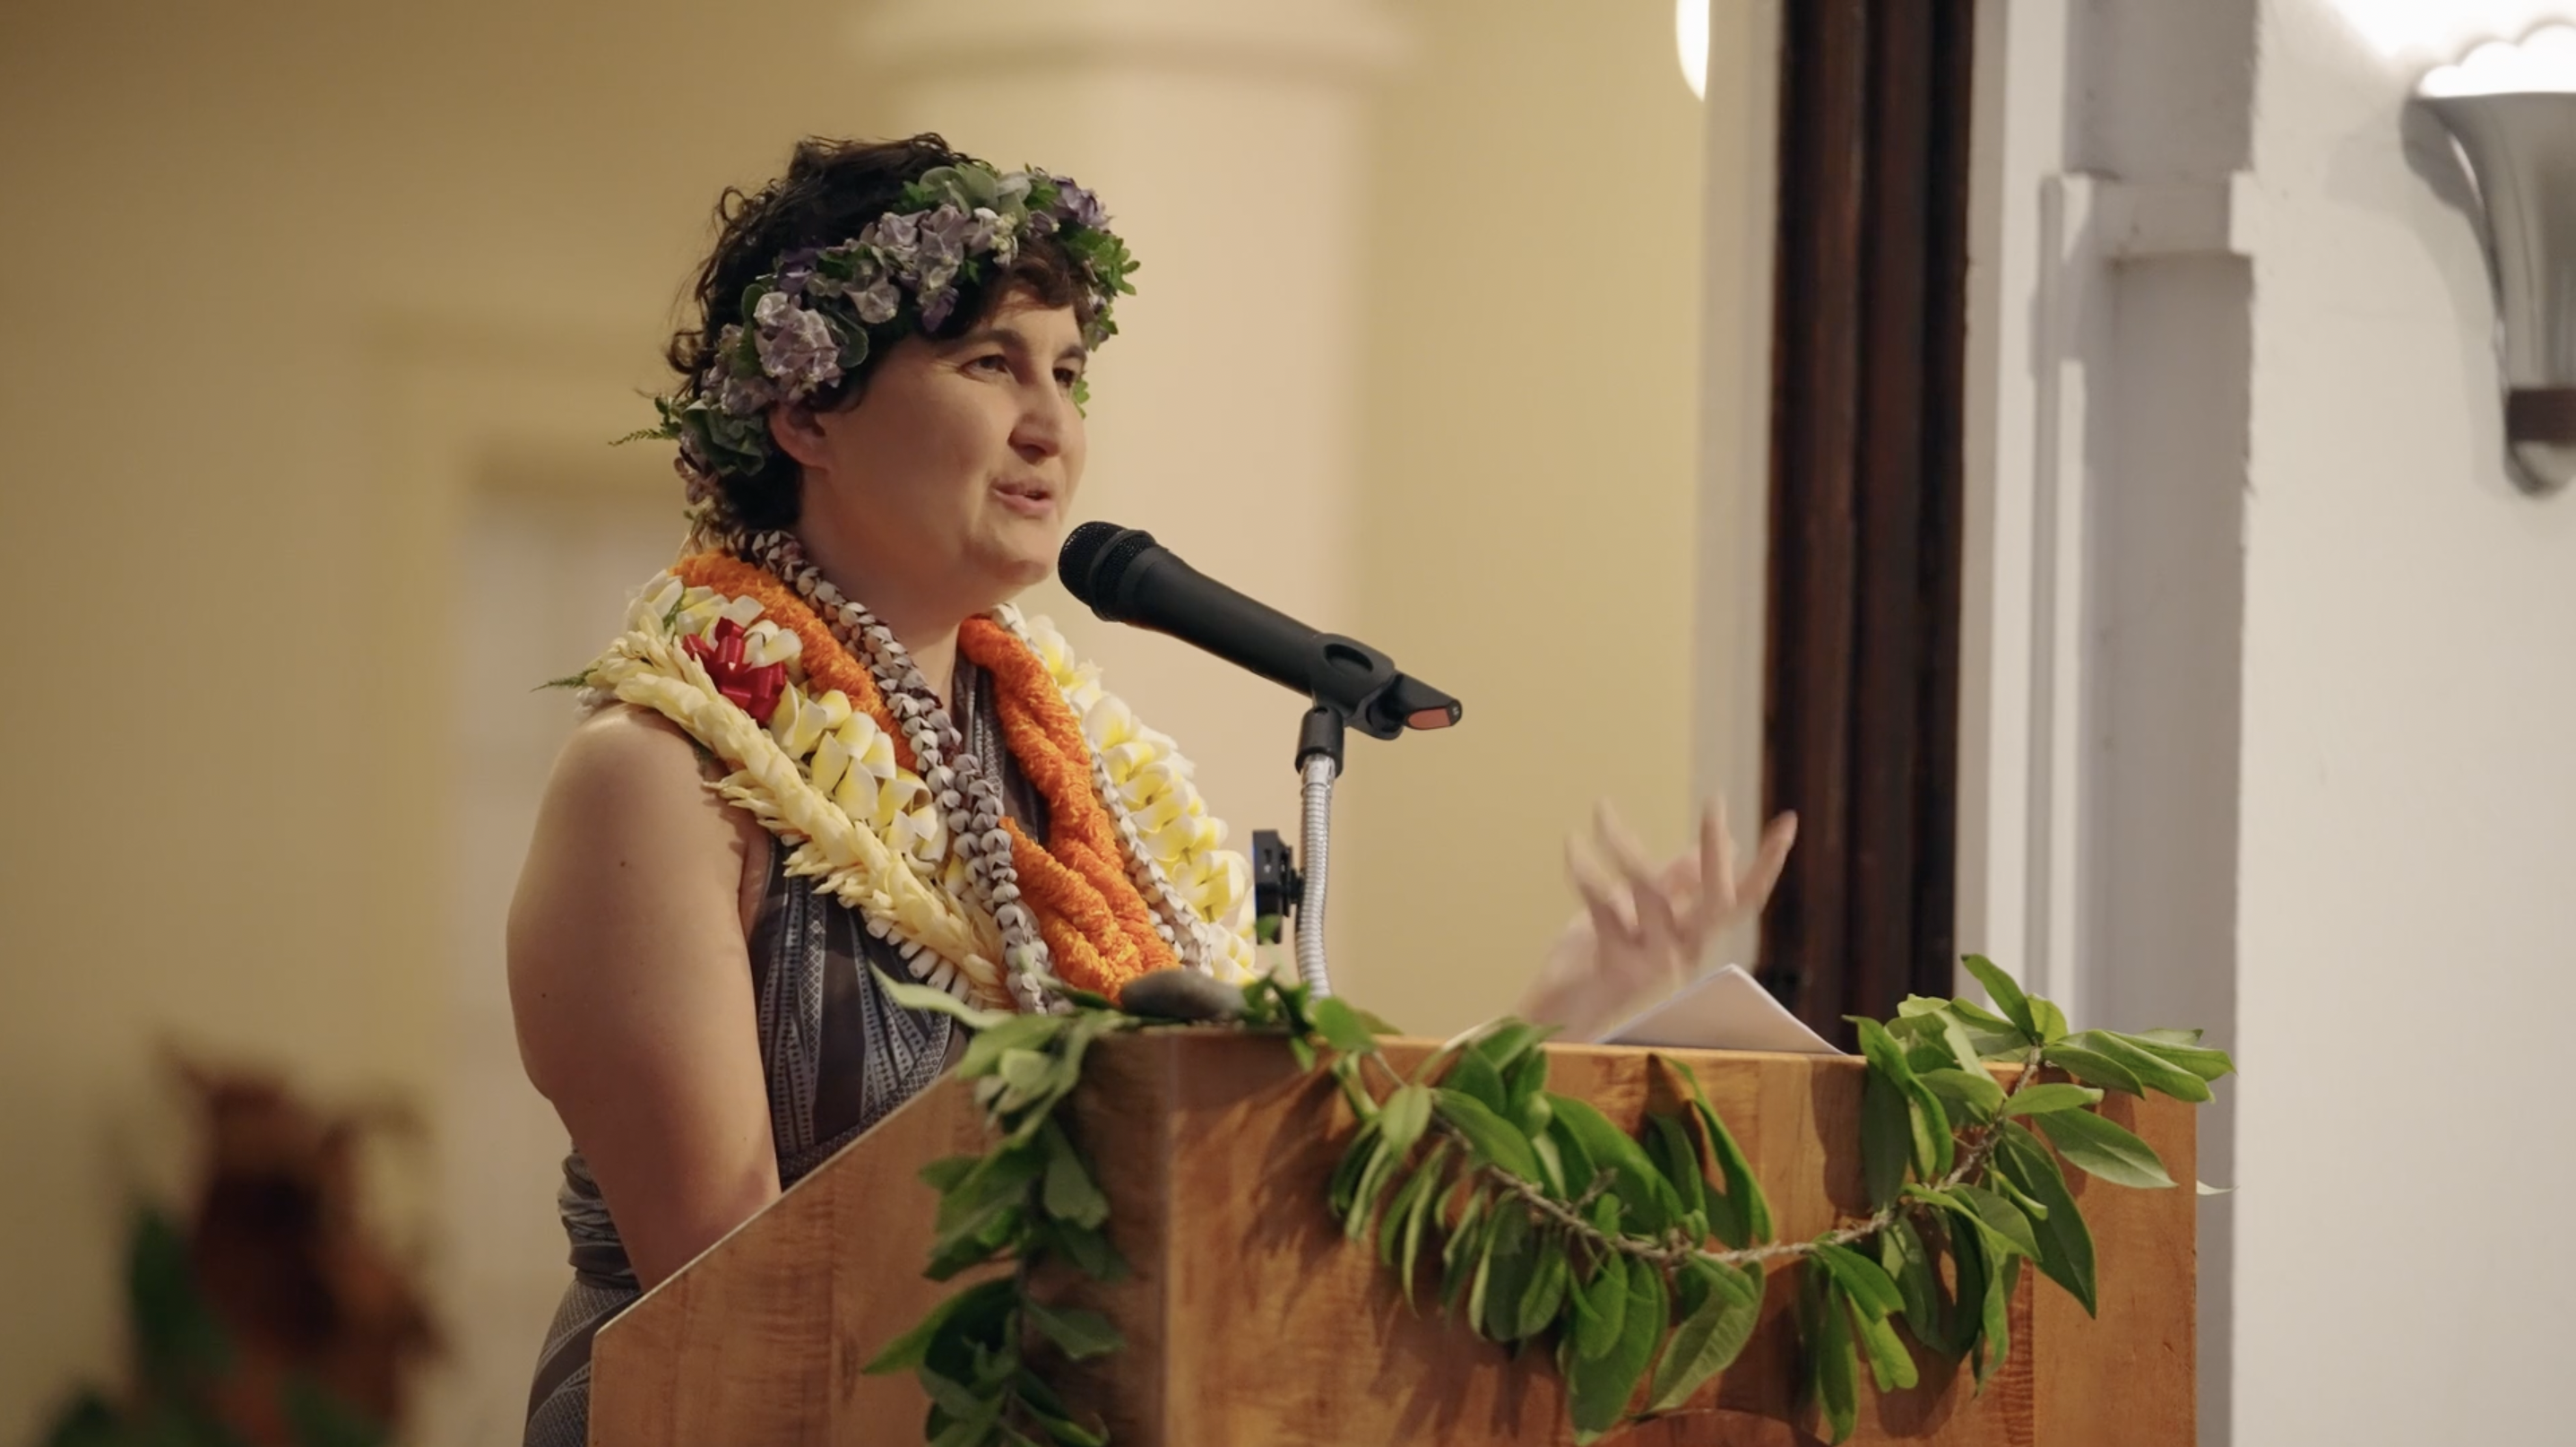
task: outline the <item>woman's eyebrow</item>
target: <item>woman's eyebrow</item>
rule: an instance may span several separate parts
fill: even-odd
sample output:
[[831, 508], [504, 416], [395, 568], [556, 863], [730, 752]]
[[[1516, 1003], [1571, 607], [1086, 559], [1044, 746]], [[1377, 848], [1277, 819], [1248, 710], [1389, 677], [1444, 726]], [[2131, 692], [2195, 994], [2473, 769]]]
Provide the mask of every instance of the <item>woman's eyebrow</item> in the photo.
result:
[[[947, 344], [952, 348], [964, 350], [983, 345], [1001, 345], [1024, 353], [1034, 350], [1027, 334], [1015, 328], [1002, 326], [983, 328], [960, 336]], [[1058, 354], [1057, 361], [1088, 361], [1089, 349], [1081, 341], [1075, 341], [1067, 344]]]

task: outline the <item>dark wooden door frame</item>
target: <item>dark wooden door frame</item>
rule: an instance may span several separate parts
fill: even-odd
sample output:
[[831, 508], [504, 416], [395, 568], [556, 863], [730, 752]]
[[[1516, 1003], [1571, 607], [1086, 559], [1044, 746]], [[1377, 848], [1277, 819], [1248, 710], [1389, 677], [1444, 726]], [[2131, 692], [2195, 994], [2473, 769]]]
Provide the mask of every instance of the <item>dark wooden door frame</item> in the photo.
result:
[[1969, 130], [1974, 0], [1792, 0], [1783, 6], [1764, 747], [1764, 786], [1771, 809], [1797, 809], [1802, 833], [1763, 930], [1764, 978], [1781, 1000], [1830, 1038], [1852, 1041], [1844, 1015], [1889, 1016], [1907, 993], [1950, 994], [1953, 964]]

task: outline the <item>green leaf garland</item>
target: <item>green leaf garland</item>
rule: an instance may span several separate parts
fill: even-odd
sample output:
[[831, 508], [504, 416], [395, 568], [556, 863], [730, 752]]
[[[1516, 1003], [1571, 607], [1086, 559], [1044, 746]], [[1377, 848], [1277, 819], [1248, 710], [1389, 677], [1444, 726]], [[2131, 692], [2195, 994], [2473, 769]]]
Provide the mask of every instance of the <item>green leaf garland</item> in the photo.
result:
[[[1412, 1309], [1429, 1290], [1451, 1322], [1497, 1343], [1552, 1343], [1577, 1442], [1592, 1442], [1630, 1421], [1681, 1409], [1740, 1356], [1760, 1320], [1769, 1269], [1793, 1264], [1805, 1389], [1820, 1437], [1838, 1443], [1856, 1426], [1862, 1363], [1881, 1393], [1917, 1386], [1924, 1370], [1906, 1336], [1985, 1386], [2010, 1358], [2008, 1303], [2025, 1259], [2093, 1312], [2100, 1294], [2094, 1244], [2060, 1161], [2118, 1186], [2167, 1187], [2174, 1182], [2146, 1142], [2095, 1111], [2108, 1089], [2199, 1102], [2235, 1065], [2193, 1031], [2071, 1032], [2061, 1011], [1979, 956], [1965, 963], [1996, 1004], [1909, 997], [1893, 1022], [1854, 1019], [1866, 1060], [1860, 1144], [1872, 1213], [1809, 1241], [1782, 1242], [1750, 1162], [1684, 1060], [1655, 1055], [1682, 1107], [1626, 1131], [1587, 1101], [1547, 1091], [1547, 1029], [1509, 1019], [1460, 1035], [1403, 1076], [1378, 1048], [1385, 1023], [1338, 1000], [1267, 980], [1247, 986], [1239, 1029], [1280, 1037], [1304, 1069], [1330, 1074], [1356, 1119], [1323, 1200], [1347, 1237], [1375, 1253]], [[1008, 1016], [976, 1011], [938, 992], [888, 981], [899, 1002], [950, 1013], [979, 1032], [960, 1061], [995, 1134], [985, 1154], [933, 1162], [921, 1175], [941, 1196], [932, 1276], [1007, 1263], [1011, 1271], [966, 1286], [868, 1364], [871, 1372], [914, 1370], [933, 1402], [924, 1433], [933, 1444], [1106, 1444], [1104, 1430], [1072, 1419], [1039, 1370], [1049, 1355], [1081, 1360], [1119, 1348], [1107, 1319], [1032, 1295], [1033, 1267], [1051, 1260], [1103, 1280], [1125, 1271], [1104, 1234], [1110, 1201], [1056, 1109], [1076, 1087], [1087, 1046], [1111, 1033], [1157, 1025], [1085, 998], [1064, 1015]], [[2052, 1066], [2081, 1083], [2040, 1078]], [[2019, 1066], [2007, 1084], [1988, 1067]]]

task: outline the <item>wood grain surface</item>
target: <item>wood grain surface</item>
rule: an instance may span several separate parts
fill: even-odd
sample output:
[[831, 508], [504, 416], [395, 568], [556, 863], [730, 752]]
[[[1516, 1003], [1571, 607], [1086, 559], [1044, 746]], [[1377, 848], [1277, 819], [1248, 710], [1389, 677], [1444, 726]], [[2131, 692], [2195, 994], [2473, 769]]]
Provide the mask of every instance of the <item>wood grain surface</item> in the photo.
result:
[[[1063, 1283], [1065, 1293], [1109, 1312], [1128, 1339], [1125, 1351], [1057, 1376], [1077, 1402], [1103, 1415], [1121, 1447], [1336, 1447], [1417, 1442], [1533, 1444], [1569, 1442], [1562, 1391], [1547, 1351], [1522, 1355], [1474, 1339], [1431, 1306], [1417, 1316], [1370, 1251], [1343, 1240], [1321, 1197], [1351, 1120], [1330, 1085], [1300, 1074], [1275, 1041], [1179, 1030], [1113, 1040], [1095, 1049], [1074, 1121], [1113, 1198], [1112, 1236], [1136, 1273], [1118, 1284]], [[927, 1160], [981, 1147], [982, 1130], [964, 1088], [943, 1080], [604, 1329], [596, 1346], [591, 1442], [624, 1447], [918, 1443], [925, 1401], [911, 1378], [862, 1378], [856, 1368], [952, 1288], [922, 1280], [935, 1200], [913, 1174]], [[1928, 1355], [1923, 1386], [1880, 1398], [1864, 1384], [1857, 1443], [2166, 1447], [2193, 1441], [2194, 1200], [2188, 1188], [2147, 1193], [2108, 1186], [2068, 1172], [2099, 1245], [2100, 1319], [2030, 1271], [2015, 1302], [2012, 1358], [1982, 1396]], [[1783, 1238], [1814, 1235], [1860, 1212], [1857, 1060], [1670, 1051], [1690, 1063], [1761, 1174]], [[1744, 1357], [1683, 1411], [1613, 1437], [1637, 1445], [1808, 1443], [1813, 1418], [1796, 1403], [1788, 1273], [1775, 1272], [1764, 1323]], [[1550, 1089], [1588, 1099], [1624, 1126], [1673, 1101], [1646, 1050], [1553, 1047]], [[2191, 1180], [2193, 1125], [2189, 1106], [2116, 1097], [2106, 1111], [2150, 1140], [2178, 1180]], [[1389, 1048], [1401, 1068], [1430, 1047], [1409, 1041]]]

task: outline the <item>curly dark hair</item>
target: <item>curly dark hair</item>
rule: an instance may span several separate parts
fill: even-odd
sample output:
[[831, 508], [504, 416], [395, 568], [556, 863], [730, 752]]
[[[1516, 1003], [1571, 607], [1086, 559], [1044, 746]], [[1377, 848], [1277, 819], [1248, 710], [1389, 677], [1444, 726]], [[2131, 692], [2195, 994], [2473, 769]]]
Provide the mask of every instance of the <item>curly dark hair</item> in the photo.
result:
[[[925, 133], [902, 140], [874, 142], [808, 138], [796, 144], [786, 174], [754, 193], [728, 187], [714, 209], [719, 236], [697, 273], [692, 292], [697, 324], [674, 333], [664, 355], [684, 382], [700, 377], [716, 362], [715, 339], [726, 323], [739, 319], [744, 292], [791, 249], [828, 247], [851, 239], [896, 205], [905, 188], [933, 169], [973, 162], [935, 133]], [[1025, 290], [1043, 306], [1076, 308], [1078, 322], [1088, 329], [1095, 306], [1071, 259], [1051, 237], [1031, 237], [1008, 267], [961, 291], [958, 306], [932, 337], [960, 336], [980, 324], [1006, 295]], [[773, 448], [765, 465], [752, 474], [727, 473], [718, 479], [724, 510], [743, 529], [790, 528], [799, 517], [802, 471], [793, 458]], [[872, 349], [866, 359], [806, 405], [828, 411], [855, 405], [884, 349]]]

